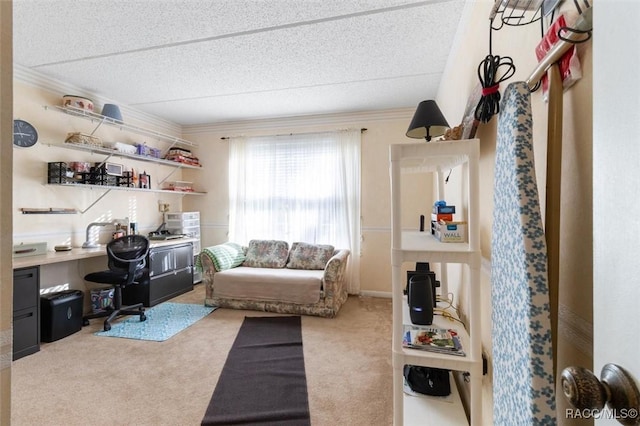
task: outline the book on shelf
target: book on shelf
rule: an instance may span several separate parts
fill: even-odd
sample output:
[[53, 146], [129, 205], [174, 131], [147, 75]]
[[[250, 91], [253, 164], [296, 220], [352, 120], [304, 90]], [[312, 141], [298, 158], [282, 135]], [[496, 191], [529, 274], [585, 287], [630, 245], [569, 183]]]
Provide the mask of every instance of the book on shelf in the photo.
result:
[[442, 328], [409, 324], [404, 324], [403, 343], [403, 347], [423, 350], [433, 352], [459, 356], [466, 356], [462, 346], [460, 338], [454, 329], [446, 329]]

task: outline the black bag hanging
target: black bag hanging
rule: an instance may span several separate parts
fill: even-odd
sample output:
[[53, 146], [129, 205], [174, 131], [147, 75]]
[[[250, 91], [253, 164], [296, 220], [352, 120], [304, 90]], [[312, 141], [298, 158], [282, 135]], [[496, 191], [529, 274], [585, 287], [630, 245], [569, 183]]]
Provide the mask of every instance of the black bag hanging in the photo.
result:
[[404, 377], [408, 385], [412, 391], [423, 394], [433, 396], [448, 396], [451, 392], [449, 370], [426, 367], [418, 366], [404, 365]]

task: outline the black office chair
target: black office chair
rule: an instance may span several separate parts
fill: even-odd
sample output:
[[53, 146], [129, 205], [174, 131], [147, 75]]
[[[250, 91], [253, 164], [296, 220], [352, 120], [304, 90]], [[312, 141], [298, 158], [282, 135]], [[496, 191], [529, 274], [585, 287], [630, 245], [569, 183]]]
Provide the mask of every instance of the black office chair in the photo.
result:
[[122, 315], [140, 315], [140, 321], [145, 321], [146, 317], [142, 303], [122, 307], [122, 289], [128, 285], [143, 284], [148, 284], [149, 278], [149, 272], [146, 266], [146, 260], [149, 250], [149, 241], [144, 235], [128, 235], [111, 241], [107, 244], [108, 270], [88, 274], [83, 278], [87, 281], [104, 284], [111, 284], [114, 288], [113, 308], [108, 308], [104, 311], [83, 316], [83, 325], [88, 325], [90, 319], [108, 317], [104, 322], [104, 330], [108, 332], [111, 328], [111, 321]]

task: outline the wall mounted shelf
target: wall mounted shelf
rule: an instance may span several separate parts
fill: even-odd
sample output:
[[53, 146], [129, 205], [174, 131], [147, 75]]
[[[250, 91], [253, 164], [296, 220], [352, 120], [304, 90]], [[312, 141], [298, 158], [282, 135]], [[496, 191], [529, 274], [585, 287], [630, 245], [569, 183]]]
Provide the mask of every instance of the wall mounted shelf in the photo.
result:
[[180, 191], [157, 189], [138, 188], [132, 187], [124, 187], [101, 185], [86, 184], [64, 183], [50, 183], [47, 185], [54, 186], [59, 186], [70, 187], [80, 189], [89, 189], [108, 190], [133, 191], [149, 193], [165, 193], [179, 195], [205, 195], [205, 192], [185, 191]]
[[161, 193], [177, 195], [203, 195], [207, 194], [203, 192], [187, 191], [180, 191], [156, 189], [139, 188], [129, 187], [121, 187], [101, 185], [67, 183], [47, 183], [51, 186], [59, 186], [77, 189], [101, 190], [105, 191], [99, 197], [83, 210], [79, 210], [79, 213], [83, 214], [89, 210], [109, 193], [113, 190], [122, 191], [131, 191], [147, 193]]
[[[123, 131], [150, 137], [169, 144], [166, 153], [176, 145], [191, 147], [198, 145], [187, 140], [152, 130], [117, 121], [103, 115], [73, 107], [65, 107], [56, 105], [48, 106], [44, 105], [45, 110], [51, 110], [89, 121], [97, 125], [90, 134], [92, 135], [103, 125], [117, 128]], [[201, 170], [201, 166], [149, 156], [122, 152], [109, 148], [65, 142], [66, 143], [49, 143], [48, 146], [87, 152], [105, 156], [101, 163], [109, 161], [112, 157], [129, 159], [137, 161], [153, 163], [172, 168], [171, 172], [157, 182], [156, 186], [160, 186], [177, 171], [183, 169], [190, 169]], [[204, 192], [167, 190], [163, 189], [153, 189], [122, 186], [116, 186], [76, 183], [56, 183], [52, 182], [47, 185], [68, 187], [103, 191], [101, 195], [87, 207], [79, 212], [84, 214], [113, 190], [142, 192], [147, 193], [161, 193], [177, 195], [204, 195]]]
[[72, 144], [68, 143], [64, 143], [62, 144], [48, 144], [48, 146], [88, 152], [94, 154], [99, 154], [107, 156], [101, 161], [103, 163], [108, 161], [111, 157], [131, 159], [137, 161], [148, 162], [162, 165], [172, 167], [173, 169], [168, 175], [158, 181], [159, 186], [166, 181], [177, 171], [181, 169], [191, 169], [200, 170], [202, 167], [159, 158], [134, 154], [128, 154], [106, 148], [94, 147], [87, 145]]
[[107, 157], [106, 161], [111, 157], [132, 159], [137, 161], [150, 162], [183, 169], [201, 169], [202, 167], [159, 158], [134, 154], [123, 153], [112, 149], [95, 147], [87, 145], [83, 145], [67, 143], [59, 144], [53, 143], [49, 143], [49, 147], [57, 147], [106, 155]]
[[185, 146], [197, 147], [197, 144], [187, 140], [155, 131], [125, 123], [116, 121], [103, 115], [73, 107], [53, 106], [49, 106], [45, 105], [44, 108], [47, 109], [51, 108], [52, 110], [88, 120], [94, 123], [97, 123], [96, 128], [90, 133], [92, 134], [96, 132], [100, 126], [105, 125], [118, 128], [122, 130], [132, 132], [144, 136], [152, 137], [172, 144], [168, 149], [177, 144]]
[[75, 214], [79, 211], [75, 209], [64, 208], [21, 208], [22, 214]]

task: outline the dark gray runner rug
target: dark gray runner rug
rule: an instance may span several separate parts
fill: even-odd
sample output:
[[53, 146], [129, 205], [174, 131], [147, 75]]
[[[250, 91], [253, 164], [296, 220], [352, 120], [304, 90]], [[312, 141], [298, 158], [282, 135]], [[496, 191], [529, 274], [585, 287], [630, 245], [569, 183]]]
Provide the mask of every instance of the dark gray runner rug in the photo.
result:
[[245, 425], [250, 424], [300, 426], [310, 425], [309, 409], [302, 342], [301, 319], [298, 315], [284, 317], [246, 317], [231, 348], [201, 425]]

